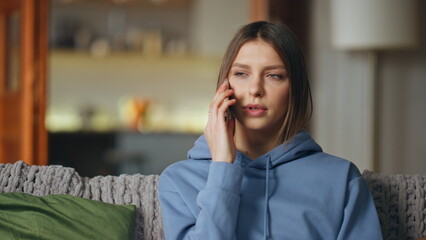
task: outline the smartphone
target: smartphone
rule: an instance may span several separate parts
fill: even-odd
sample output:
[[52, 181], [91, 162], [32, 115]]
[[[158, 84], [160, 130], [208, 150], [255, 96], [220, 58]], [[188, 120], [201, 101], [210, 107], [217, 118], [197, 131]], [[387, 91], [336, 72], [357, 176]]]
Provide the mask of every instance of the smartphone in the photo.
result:
[[228, 107], [228, 109], [226, 113], [225, 120], [226, 122], [231, 119], [233, 118], [233, 116], [231, 111]]
[[[227, 122], [228, 120], [233, 118], [232, 112], [230, 108], [228, 108], [226, 112], [225, 121]], [[230, 85], [228, 80], [227, 89], [230, 89]], [[229, 97], [227, 98], [230, 99], [233, 97], [231, 96]]]

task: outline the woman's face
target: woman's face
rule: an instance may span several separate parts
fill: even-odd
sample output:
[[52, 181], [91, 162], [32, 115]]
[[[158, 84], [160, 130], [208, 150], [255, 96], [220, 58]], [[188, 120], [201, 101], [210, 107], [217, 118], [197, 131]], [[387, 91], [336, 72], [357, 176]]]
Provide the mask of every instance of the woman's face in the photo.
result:
[[231, 67], [228, 77], [230, 86], [234, 91], [234, 97], [238, 102], [232, 107], [233, 113], [237, 121], [237, 126], [241, 127], [247, 130], [260, 130], [269, 133], [277, 133], [281, 127], [287, 111], [289, 96], [290, 81], [286, 70], [286, 66], [272, 46], [266, 42], [261, 40], [254, 40], [246, 43], [241, 47], [236, 58]]

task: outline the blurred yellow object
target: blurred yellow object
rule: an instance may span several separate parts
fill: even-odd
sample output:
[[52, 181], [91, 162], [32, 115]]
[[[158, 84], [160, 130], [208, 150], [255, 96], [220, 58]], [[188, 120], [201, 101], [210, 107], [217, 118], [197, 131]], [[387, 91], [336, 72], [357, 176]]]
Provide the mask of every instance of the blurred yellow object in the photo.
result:
[[125, 125], [127, 129], [134, 131], [139, 130], [143, 128], [146, 114], [149, 104], [149, 99], [140, 97], [131, 97], [123, 99], [120, 103], [120, 112]]

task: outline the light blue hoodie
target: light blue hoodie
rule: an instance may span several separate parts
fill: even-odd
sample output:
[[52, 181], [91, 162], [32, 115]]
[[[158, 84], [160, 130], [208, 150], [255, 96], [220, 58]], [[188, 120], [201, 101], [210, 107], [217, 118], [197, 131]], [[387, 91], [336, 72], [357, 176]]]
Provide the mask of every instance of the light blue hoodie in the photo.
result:
[[300, 131], [288, 144], [283, 144], [254, 160], [237, 151], [235, 163], [212, 162], [210, 152], [204, 136], [200, 137], [188, 154], [188, 160], [178, 162], [170, 166], [161, 174], [159, 186], [159, 195], [163, 220], [164, 231], [166, 239], [203, 239], [224, 240], [241, 239], [245, 240], [256, 239], [335, 239], [348, 240], [352, 239], [375, 240], [382, 239], [379, 221], [372, 197], [367, 185], [356, 166], [350, 162], [322, 152], [321, 148], [306, 131]]

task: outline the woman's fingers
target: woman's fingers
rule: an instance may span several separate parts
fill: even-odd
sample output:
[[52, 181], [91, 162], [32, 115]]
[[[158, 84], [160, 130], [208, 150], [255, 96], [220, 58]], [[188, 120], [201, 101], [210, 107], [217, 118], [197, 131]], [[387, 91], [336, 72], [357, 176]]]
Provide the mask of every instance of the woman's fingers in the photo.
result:
[[235, 157], [235, 145], [233, 141], [234, 125], [235, 124], [234, 120], [227, 119], [228, 109], [236, 103], [236, 99], [230, 99], [229, 97], [233, 95], [233, 90], [228, 88], [229, 84], [225, 81], [217, 90], [212, 102], [209, 107], [209, 118], [204, 132], [210, 149], [213, 161], [233, 162]]
[[213, 108], [217, 108], [223, 103], [224, 99], [228, 98], [228, 97], [232, 96], [233, 92], [233, 90], [231, 89], [229, 89], [222, 92], [217, 92], [210, 106], [211, 110]]
[[223, 86], [225, 85], [222, 85], [217, 91], [212, 102], [211, 103], [209, 107], [209, 112], [212, 113], [216, 114], [216, 111], [222, 106], [224, 102], [228, 100], [229, 97], [233, 95], [233, 90], [231, 89], [224, 89]]
[[236, 100], [234, 99], [228, 99], [226, 98], [219, 107], [218, 109], [218, 113], [217, 114], [219, 119], [225, 119], [225, 117], [229, 117], [226, 115], [228, 114], [227, 112], [230, 106], [231, 106], [236, 103]]
[[227, 92], [228, 89], [229, 91], [228, 82], [225, 80], [223, 84], [221, 84], [217, 90], [213, 99], [213, 102], [216, 102], [222, 98], [223, 100], [222, 96], [222, 92], [223, 93]]
[[217, 117], [220, 119], [224, 119], [226, 111], [227, 111], [229, 107], [236, 103], [236, 99], [230, 99], [228, 98], [234, 94], [232, 93], [234, 93], [232, 89], [228, 89], [228, 83], [225, 81], [218, 89], [209, 107], [209, 120], [213, 117]]
[[229, 108], [230, 107], [236, 103], [236, 99], [229, 99], [228, 96], [230, 94], [232, 95], [232, 93], [229, 93], [229, 94], [225, 94], [220, 102], [218, 101], [211, 104], [209, 112], [209, 119], [216, 118], [219, 120], [225, 120], [226, 115]]
[[226, 123], [229, 117], [228, 114], [229, 108], [236, 103], [236, 99], [228, 99], [229, 95], [232, 95], [232, 89], [230, 93], [224, 94], [218, 94], [223, 97], [217, 99], [221, 99], [221, 101], [217, 100], [211, 103], [209, 111], [209, 115], [207, 124], [205, 130], [207, 130], [210, 132], [215, 132], [220, 131], [221, 127], [226, 133], [228, 125]]

